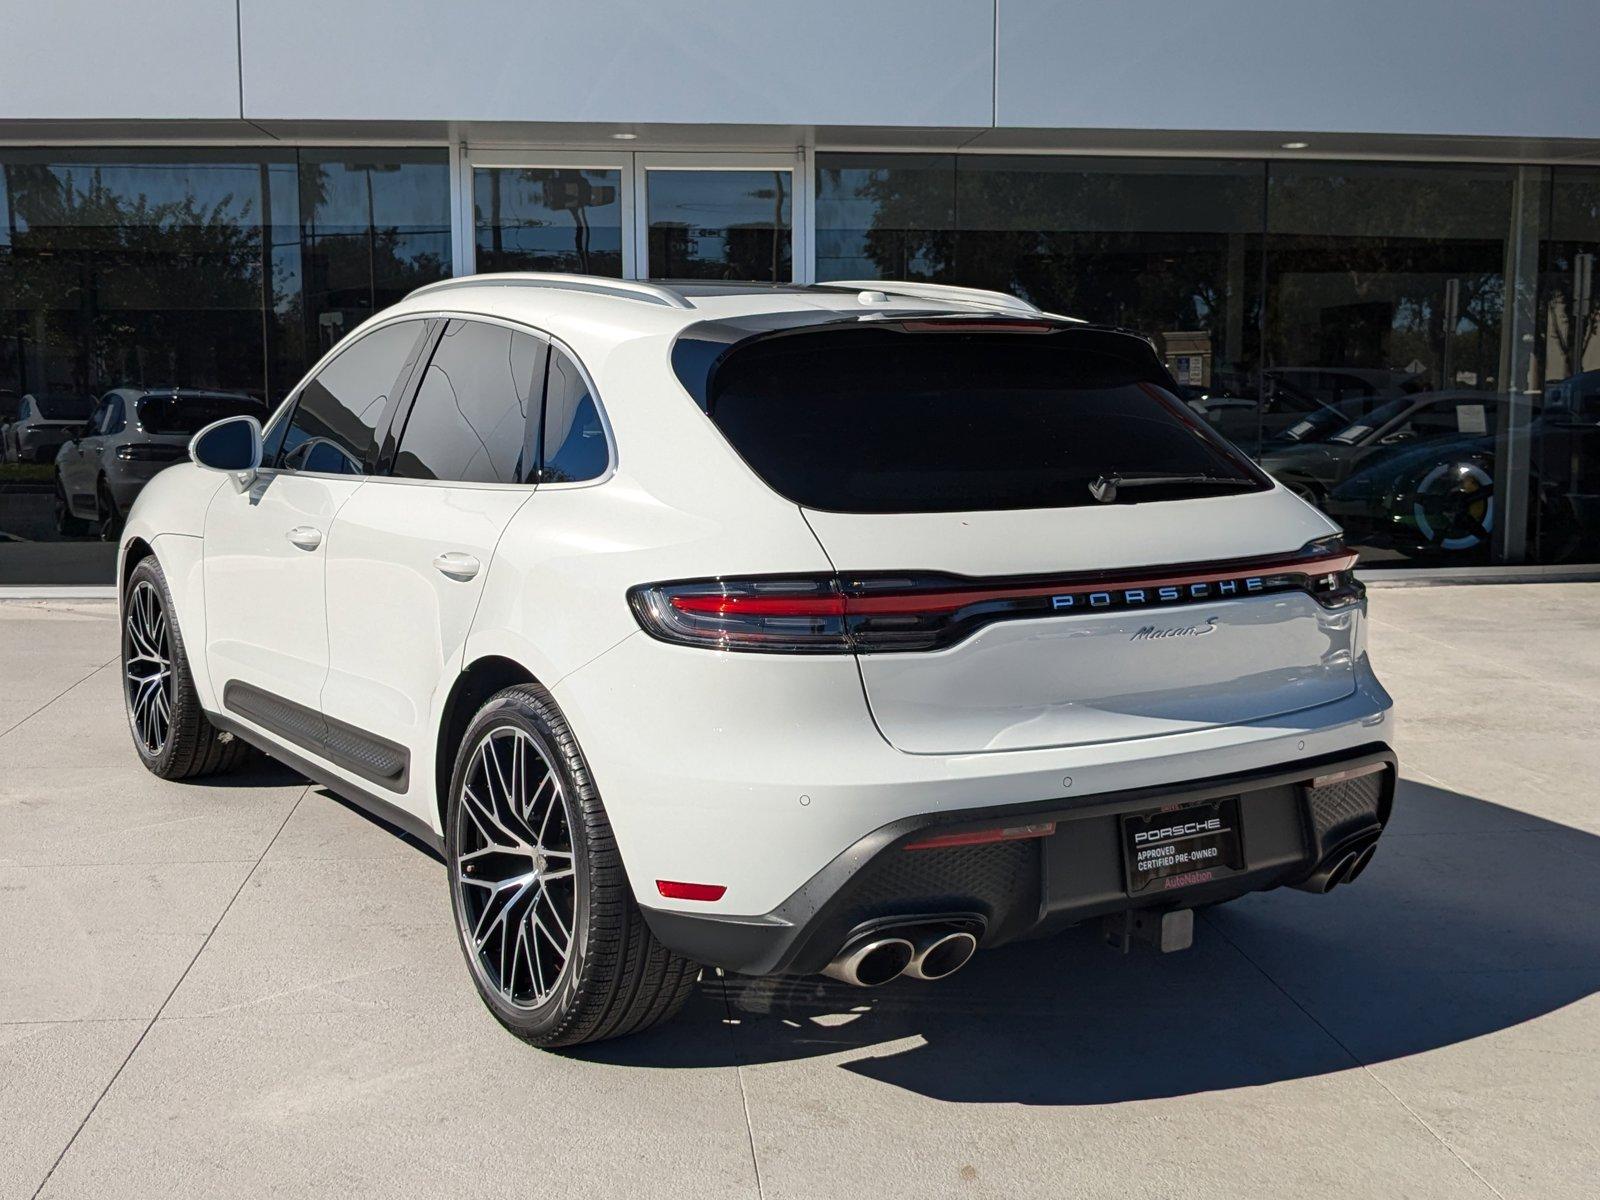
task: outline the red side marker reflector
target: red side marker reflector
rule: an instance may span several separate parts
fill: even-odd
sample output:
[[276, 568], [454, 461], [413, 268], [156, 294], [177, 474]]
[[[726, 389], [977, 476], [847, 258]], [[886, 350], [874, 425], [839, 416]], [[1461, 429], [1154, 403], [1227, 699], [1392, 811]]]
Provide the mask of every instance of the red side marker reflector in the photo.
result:
[[727, 889], [725, 885], [673, 881], [657, 880], [656, 884], [659, 894], [666, 898], [696, 901], [711, 902], [721, 899]]
[[1050, 836], [1055, 833], [1056, 825], [1053, 821], [970, 832], [937, 835], [907, 844], [902, 849], [910, 851], [977, 845]]

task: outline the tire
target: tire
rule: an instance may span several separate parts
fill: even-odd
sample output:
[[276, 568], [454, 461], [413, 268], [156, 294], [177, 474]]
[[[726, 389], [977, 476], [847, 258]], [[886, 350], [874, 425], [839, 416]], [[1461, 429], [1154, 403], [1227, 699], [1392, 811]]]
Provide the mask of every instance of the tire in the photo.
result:
[[165, 577], [154, 555], [141, 560], [130, 574], [121, 609], [121, 638], [124, 700], [134, 745], [145, 768], [165, 780], [179, 780], [231, 770], [250, 757], [248, 744], [215, 728], [202, 710], [187, 660], [181, 632], [171, 614], [175, 611]]
[[60, 473], [58, 470], [55, 476], [55, 490], [53, 502], [56, 530], [61, 537], [78, 537], [89, 533], [89, 524], [73, 514]]
[[103, 477], [97, 484], [96, 509], [99, 520], [98, 534], [102, 542], [114, 542], [119, 539], [123, 523], [123, 517]]
[[700, 972], [699, 965], [668, 950], [653, 937], [634, 899], [607, 816], [570, 727], [551, 697], [538, 685], [520, 685], [498, 693], [479, 710], [458, 747], [445, 816], [445, 845], [456, 930], [469, 972], [486, 1006], [513, 1035], [540, 1047], [574, 1046], [637, 1033], [672, 1018], [688, 1000]]

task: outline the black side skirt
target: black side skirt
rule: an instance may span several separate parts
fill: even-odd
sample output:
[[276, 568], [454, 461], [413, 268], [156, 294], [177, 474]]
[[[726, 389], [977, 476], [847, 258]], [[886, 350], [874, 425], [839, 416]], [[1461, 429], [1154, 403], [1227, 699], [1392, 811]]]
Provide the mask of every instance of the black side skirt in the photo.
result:
[[389, 801], [334, 775], [326, 766], [269, 741], [257, 732], [223, 715], [207, 712], [207, 717], [214, 726], [254, 746], [263, 753], [300, 773], [408, 839], [419, 843], [434, 856], [442, 858], [444, 848], [442, 840], [426, 822]]
[[326, 717], [322, 713], [238, 680], [229, 680], [223, 688], [223, 707], [251, 722], [341, 768], [395, 793], [404, 793], [408, 786], [410, 750], [345, 722]]

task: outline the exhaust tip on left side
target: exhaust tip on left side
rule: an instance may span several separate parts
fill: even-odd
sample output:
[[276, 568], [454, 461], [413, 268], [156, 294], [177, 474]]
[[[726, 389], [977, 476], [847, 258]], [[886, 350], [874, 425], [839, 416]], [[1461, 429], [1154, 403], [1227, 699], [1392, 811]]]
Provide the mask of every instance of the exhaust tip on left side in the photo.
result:
[[915, 955], [915, 946], [904, 937], [878, 937], [865, 939], [846, 948], [823, 970], [825, 975], [854, 986], [865, 987], [881, 986], [900, 976], [912, 962]]

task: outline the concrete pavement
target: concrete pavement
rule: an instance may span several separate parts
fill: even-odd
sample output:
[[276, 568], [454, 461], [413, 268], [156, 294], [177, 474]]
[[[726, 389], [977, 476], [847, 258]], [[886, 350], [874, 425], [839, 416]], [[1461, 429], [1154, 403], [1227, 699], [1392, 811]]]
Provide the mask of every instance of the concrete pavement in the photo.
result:
[[110, 604], [0, 604], [0, 1198], [181, 1195], [804, 1197], [849, 1196], [1590, 1197], [1600, 1159], [1600, 584], [1375, 589], [1373, 653], [1401, 708], [1405, 780], [1391, 831], [1361, 883], [1322, 899], [1289, 890], [1253, 897], [1202, 917], [1191, 952], [1117, 958], [1086, 931], [985, 954], [951, 981], [862, 992], [814, 981], [705, 980], [684, 1016], [658, 1033], [565, 1056], [534, 1051], [504, 1034], [476, 1000], [452, 936], [442, 865], [285, 770], [272, 767], [197, 785], [162, 784], [138, 767], [121, 714]]

